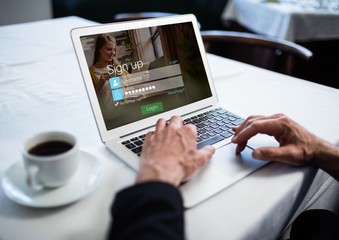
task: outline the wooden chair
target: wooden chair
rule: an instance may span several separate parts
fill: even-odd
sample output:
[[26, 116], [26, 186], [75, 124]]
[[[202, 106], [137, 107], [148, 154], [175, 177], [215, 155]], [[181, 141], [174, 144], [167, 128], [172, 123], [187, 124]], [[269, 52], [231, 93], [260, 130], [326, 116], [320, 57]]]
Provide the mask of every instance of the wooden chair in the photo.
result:
[[301, 64], [307, 64], [312, 58], [313, 53], [304, 47], [289, 41], [279, 40], [250, 33], [229, 31], [215, 30], [208, 30], [200, 32], [207, 52], [243, 62], [260, 67], [292, 76], [302, 77], [302, 73], [298, 73], [295, 69], [296, 63]]
[[136, 12], [132, 13], [121, 13], [117, 14], [113, 17], [114, 21], [125, 21], [143, 19], [160, 17], [164, 17], [168, 16], [177, 15], [176, 13], [160, 12]]

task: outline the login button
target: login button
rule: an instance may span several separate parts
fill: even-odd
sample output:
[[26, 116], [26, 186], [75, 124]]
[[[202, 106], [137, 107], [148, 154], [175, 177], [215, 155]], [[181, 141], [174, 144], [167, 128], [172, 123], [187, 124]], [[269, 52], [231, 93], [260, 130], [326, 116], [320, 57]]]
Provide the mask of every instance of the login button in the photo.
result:
[[155, 103], [144, 105], [141, 106], [141, 111], [143, 115], [151, 114], [153, 113], [162, 112], [163, 110], [163, 106], [162, 102], [157, 102]]

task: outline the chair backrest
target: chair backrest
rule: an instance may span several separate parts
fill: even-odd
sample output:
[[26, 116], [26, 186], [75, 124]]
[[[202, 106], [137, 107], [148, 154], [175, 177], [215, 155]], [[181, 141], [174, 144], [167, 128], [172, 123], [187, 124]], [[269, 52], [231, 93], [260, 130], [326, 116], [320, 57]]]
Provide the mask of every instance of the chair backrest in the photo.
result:
[[215, 30], [211, 30], [209, 31], [201, 31], [202, 38], [207, 52], [247, 63], [253, 65], [289, 75], [295, 75], [293, 69], [295, 61], [300, 61], [306, 64], [313, 56], [312, 52], [304, 47], [292, 42], [265, 37], [256, 34], [241, 32]]

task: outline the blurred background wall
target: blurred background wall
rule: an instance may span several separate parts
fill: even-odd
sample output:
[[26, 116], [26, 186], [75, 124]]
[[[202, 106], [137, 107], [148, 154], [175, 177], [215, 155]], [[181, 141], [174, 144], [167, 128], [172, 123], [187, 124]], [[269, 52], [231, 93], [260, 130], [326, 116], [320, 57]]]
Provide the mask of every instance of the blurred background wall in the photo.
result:
[[44, 19], [52, 18], [52, 2], [49, 0], [0, 0], [0, 25], [4, 25], [11, 24], [26, 22], [34, 21]]

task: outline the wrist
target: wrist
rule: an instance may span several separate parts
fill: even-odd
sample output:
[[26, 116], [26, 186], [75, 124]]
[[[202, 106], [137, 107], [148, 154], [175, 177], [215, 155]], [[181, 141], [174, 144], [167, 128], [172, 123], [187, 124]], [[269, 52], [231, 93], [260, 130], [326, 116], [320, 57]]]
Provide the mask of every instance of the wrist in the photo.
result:
[[332, 148], [331, 144], [322, 139], [318, 138], [318, 140], [314, 145], [314, 150], [313, 155], [311, 160], [313, 165], [318, 166], [320, 162], [321, 164], [322, 159], [326, 158], [327, 155], [330, 154]]
[[332, 144], [324, 140], [320, 139], [319, 140], [319, 144], [315, 147], [316, 149], [314, 156], [312, 159], [312, 164], [317, 167], [325, 171], [331, 175], [338, 180], [339, 180], [339, 148]]
[[181, 178], [177, 176], [179, 176], [180, 175], [169, 171], [161, 171], [160, 169], [152, 168], [153, 169], [141, 170], [139, 171], [136, 178], [136, 183], [153, 182], [155, 181], [164, 182], [168, 183], [177, 187], [181, 182]]

